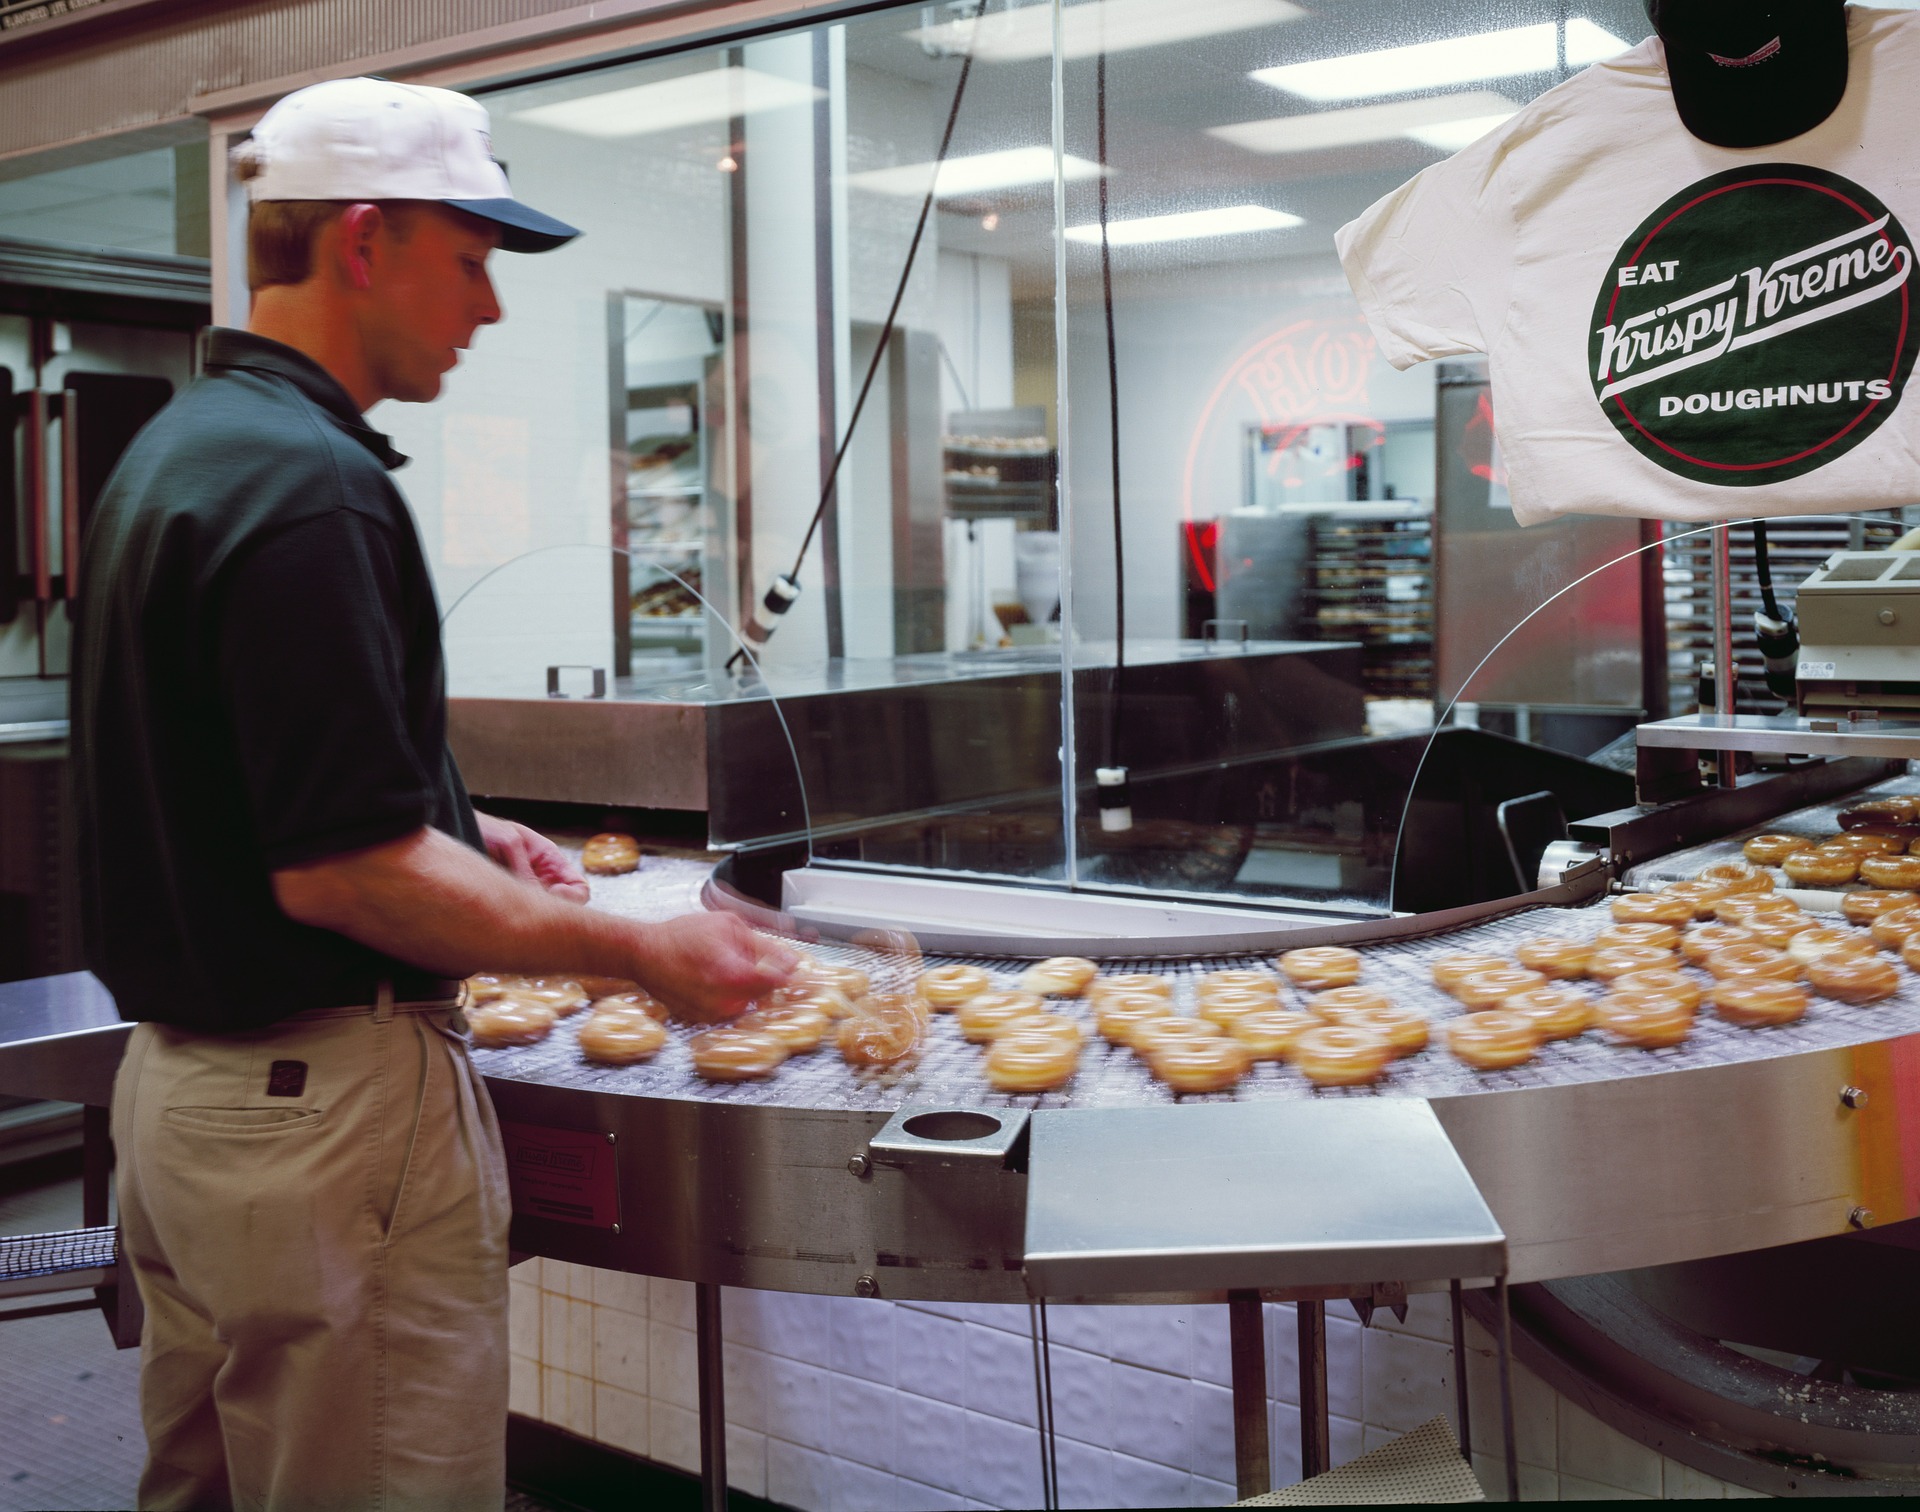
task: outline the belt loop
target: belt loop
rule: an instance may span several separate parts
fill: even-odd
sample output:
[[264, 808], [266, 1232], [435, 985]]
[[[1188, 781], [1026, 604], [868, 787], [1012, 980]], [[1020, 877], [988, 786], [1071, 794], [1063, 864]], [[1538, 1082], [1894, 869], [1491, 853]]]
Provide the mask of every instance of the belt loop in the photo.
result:
[[392, 1017], [394, 1002], [393, 986], [389, 979], [382, 979], [378, 985], [373, 1018], [376, 1023], [387, 1023]]

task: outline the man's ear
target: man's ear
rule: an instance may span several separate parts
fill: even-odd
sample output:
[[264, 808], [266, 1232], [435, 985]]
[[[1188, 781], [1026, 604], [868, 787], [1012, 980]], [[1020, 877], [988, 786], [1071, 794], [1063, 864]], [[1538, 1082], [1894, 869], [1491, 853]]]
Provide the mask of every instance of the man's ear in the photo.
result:
[[348, 286], [356, 290], [365, 290], [370, 287], [372, 274], [373, 242], [385, 219], [378, 204], [356, 203], [347, 207], [341, 216], [339, 253]]

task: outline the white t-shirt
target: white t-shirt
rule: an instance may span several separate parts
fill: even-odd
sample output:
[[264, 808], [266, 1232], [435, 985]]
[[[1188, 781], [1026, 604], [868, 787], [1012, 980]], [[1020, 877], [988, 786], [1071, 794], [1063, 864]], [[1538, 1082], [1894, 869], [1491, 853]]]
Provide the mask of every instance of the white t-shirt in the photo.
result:
[[1920, 228], [1920, 13], [1849, 10], [1849, 80], [1843, 100], [1824, 123], [1797, 138], [1755, 149], [1722, 149], [1690, 136], [1673, 108], [1660, 42], [1653, 38], [1545, 93], [1488, 136], [1418, 175], [1339, 231], [1336, 241], [1348, 278], [1388, 360], [1401, 369], [1428, 358], [1488, 353], [1498, 439], [1506, 459], [1515, 517], [1525, 525], [1576, 512], [1699, 521], [1787, 513], [1857, 511], [1920, 502], [1920, 397], [1906, 394], [1920, 335], [1910, 228]]

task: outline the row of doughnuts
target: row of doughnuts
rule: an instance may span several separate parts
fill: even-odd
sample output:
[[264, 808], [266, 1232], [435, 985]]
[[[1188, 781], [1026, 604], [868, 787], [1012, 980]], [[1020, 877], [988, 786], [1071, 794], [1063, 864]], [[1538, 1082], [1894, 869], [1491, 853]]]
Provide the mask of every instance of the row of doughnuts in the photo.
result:
[[1920, 801], [1902, 796], [1868, 800], [1839, 811], [1840, 832], [1822, 839], [1772, 832], [1750, 836], [1741, 847], [1746, 860], [1756, 866], [1778, 868], [1790, 882], [1811, 887], [1845, 887], [1857, 882], [1881, 889], [1920, 889], [1920, 854], [1913, 853], [1920, 840]]

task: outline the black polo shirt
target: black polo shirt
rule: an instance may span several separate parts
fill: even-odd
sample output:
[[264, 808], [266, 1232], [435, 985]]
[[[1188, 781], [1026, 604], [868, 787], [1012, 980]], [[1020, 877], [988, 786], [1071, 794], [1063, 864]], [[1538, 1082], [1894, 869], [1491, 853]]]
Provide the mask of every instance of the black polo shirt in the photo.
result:
[[449, 984], [339, 935], [293, 922], [277, 907], [269, 880], [275, 870], [375, 846], [431, 825], [480, 848], [479, 828], [446, 742], [444, 674], [436, 598], [411, 514], [387, 472], [405, 461], [362, 417], [341, 385], [313, 361], [289, 347], [239, 330], [212, 331], [205, 370], [135, 439], [105, 487], [88, 530], [73, 662], [72, 711], [84, 929], [89, 964], [116, 997], [122, 1017], [215, 1032], [259, 1028], [305, 1009], [370, 1002], [385, 977], [401, 999], [443, 995]]

